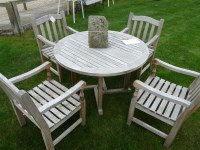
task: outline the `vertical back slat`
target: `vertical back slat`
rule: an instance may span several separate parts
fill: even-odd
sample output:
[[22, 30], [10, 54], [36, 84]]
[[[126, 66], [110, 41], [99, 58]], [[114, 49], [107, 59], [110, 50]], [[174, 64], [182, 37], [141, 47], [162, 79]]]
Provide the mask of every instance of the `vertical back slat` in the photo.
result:
[[143, 31], [142, 41], [144, 41], [145, 42], [148, 30], [149, 26], [149, 25], [148, 21], [145, 26], [144, 33]]
[[139, 29], [138, 30], [137, 37], [140, 38], [141, 30], [142, 32], [143, 21], [140, 21]]
[[155, 29], [155, 25], [152, 25], [151, 30], [149, 35], [148, 42], [153, 36], [153, 34]]
[[40, 28], [42, 35], [42, 36], [46, 38], [46, 36], [43, 24], [40, 24]]
[[60, 21], [61, 20], [57, 20], [58, 27], [61, 39], [62, 37], [63, 39], [63, 33]]
[[53, 30], [56, 41], [57, 43], [59, 41], [58, 36], [58, 35], [55, 23], [52, 23]]
[[199, 83], [200, 85], [200, 77], [197, 78], [191, 83], [189, 87], [190, 90], [189, 95], [198, 85]]
[[65, 36], [67, 36], [67, 34], [68, 34], [66, 29], [67, 25], [67, 21], [66, 20], [64, 10], [63, 12], [62, 10], [61, 15], [63, 19], [62, 20], [63, 28]]
[[53, 42], [53, 39], [50, 27], [49, 22], [48, 20], [46, 23], [47, 33], [48, 31], [49, 40]]
[[189, 100], [192, 101], [193, 101], [198, 94], [199, 92], [200, 94], [200, 84], [198, 84], [190, 93]]
[[134, 21], [133, 26], [132, 35], [134, 36], [136, 29], [137, 25], [137, 21]]
[[140, 36], [142, 29], [143, 25], [143, 21], [140, 21], [139, 29], [138, 30], [137, 37], [140, 38]]
[[128, 24], [127, 22], [128, 33], [130, 34], [131, 31], [130, 31], [132, 23], [133, 12], [132, 14], [132, 11], [129, 15]]

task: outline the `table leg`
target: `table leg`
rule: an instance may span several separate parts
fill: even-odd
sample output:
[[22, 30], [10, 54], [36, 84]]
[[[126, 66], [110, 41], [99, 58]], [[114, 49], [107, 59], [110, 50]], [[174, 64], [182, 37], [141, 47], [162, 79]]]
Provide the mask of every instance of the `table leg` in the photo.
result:
[[71, 81], [72, 85], [75, 85], [77, 82], [77, 77], [76, 73], [72, 72], [71, 73]]
[[98, 80], [98, 109], [99, 115], [103, 115], [102, 103], [103, 95], [103, 82], [104, 78], [103, 77], [99, 77]]
[[142, 69], [142, 67], [138, 69], [137, 72], [137, 78], [136, 76], [137, 80], [140, 80]]
[[73, 0], [72, 5], [73, 3], [73, 21], [75, 24], [75, 1]]
[[128, 90], [130, 83], [131, 73], [127, 73], [129, 74], [125, 74], [124, 81], [124, 90]]

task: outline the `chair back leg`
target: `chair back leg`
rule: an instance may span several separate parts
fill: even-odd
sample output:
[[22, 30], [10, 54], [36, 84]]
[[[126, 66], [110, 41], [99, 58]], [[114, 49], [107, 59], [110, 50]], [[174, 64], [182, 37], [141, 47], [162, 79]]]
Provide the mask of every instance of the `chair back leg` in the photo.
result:
[[54, 150], [55, 149], [54, 146], [52, 138], [50, 131], [45, 131], [44, 133], [41, 129], [41, 131], [45, 145], [47, 150]]
[[20, 126], [24, 126], [26, 123], [25, 117], [24, 116], [22, 112], [13, 104], [12, 100], [10, 100], [15, 113], [17, 117], [18, 121], [20, 125]]
[[170, 132], [167, 137], [164, 144], [165, 147], [169, 147], [172, 143], [176, 136], [179, 130], [185, 119], [184, 116], [181, 116], [175, 123], [171, 130], [170, 131]]
[[138, 92], [138, 90], [136, 90], [133, 95], [132, 100], [131, 98], [131, 103], [129, 109], [128, 115], [127, 124], [130, 125], [132, 121], [132, 119], [134, 115], [136, 102], [137, 102]]

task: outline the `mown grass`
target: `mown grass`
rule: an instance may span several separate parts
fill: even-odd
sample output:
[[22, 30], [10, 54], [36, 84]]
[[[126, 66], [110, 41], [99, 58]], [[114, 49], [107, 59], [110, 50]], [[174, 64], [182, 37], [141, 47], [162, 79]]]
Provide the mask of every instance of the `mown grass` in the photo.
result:
[[[83, 20], [80, 12], [76, 13], [76, 24], [73, 24], [71, 14], [67, 19], [70, 26], [80, 31], [87, 30], [88, 15], [105, 15], [109, 23], [109, 29], [119, 31], [123, 29], [126, 25], [129, 12], [131, 11], [138, 15], [143, 15], [150, 16], [157, 19], [163, 18], [165, 21], [164, 26], [157, 50], [156, 57], [175, 65], [195, 70], [200, 72], [199, 64], [200, 62], [200, 34], [199, 30], [200, 24], [200, 1], [198, 0], [133, 0], [115, 0], [115, 5], [111, 5], [108, 9], [106, 2], [103, 6], [90, 6], [86, 8], [86, 18]], [[121, 94], [105, 95], [103, 101], [104, 116], [98, 115], [93, 91], [85, 91], [87, 103], [87, 123], [85, 127], [80, 126], [56, 146], [56, 149], [146, 149], [164, 149], [163, 144], [164, 140], [143, 128], [134, 124], [127, 126], [126, 121], [129, 105], [132, 93], [126, 94]], [[32, 30], [25, 32], [22, 36], [5, 37], [5, 36], [0, 37], [0, 72], [9, 78], [27, 71], [37, 66], [41, 63], [36, 42]], [[0, 89], [0, 149], [18, 149], [22, 150], [33, 149], [45, 149], [44, 143], [39, 129], [32, 123], [28, 120], [26, 126], [21, 128], [18, 123], [16, 117], [9, 101], [5, 94]], [[200, 120], [200, 111], [198, 110], [184, 123], [170, 149], [179, 150], [196, 149], [200, 149]], [[170, 72], [163, 69], [159, 69], [158, 74], [167, 79], [180, 84], [186, 86], [192, 81], [192, 78]], [[169, 127], [158, 121], [142, 113], [137, 111], [136, 115], [157, 127], [169, 132]], [[24, 89], [29, 89], [45, 78], [45, 73], [32, 79], [16, 85]], [[109, 87], [122, 86], [123, 76], [118, 77], [106, 78]], [[79, 75], [77, 78], [85, 80], [88, 84], [96, 83], [98, 79]], [[62, 84], [69, 85], [70, 79], [69, 72], [65, 70], [64, 73], [65, 78]], [[52, 135], [54, 136], [64, 130], [67, 123]], [[135, 80], [135, 76], [133, 72], [131, 83]], [[143, 77], [148, 76], [146, 72]], [[70, 120], [75, 120], [75, 117]]]

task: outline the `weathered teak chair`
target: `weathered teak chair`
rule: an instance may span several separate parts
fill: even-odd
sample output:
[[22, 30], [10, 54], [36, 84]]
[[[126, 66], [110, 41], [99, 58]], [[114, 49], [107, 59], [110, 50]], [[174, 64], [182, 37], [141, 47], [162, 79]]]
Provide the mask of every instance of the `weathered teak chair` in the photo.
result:
[[[108, 0], [108, 8], [110, 4], [110, 0]], [[112, 0], [113, 6], [114, 4], [114, 0]]]
[[[159, 21], [149, 17], [145, 16], [136, 16], [131, 12], [130, 11], [127, 27], [120, 32], [122, 32], [133, 35], [133, 36], [137, 37], [146, 43], [146, 44], [149, 48], [149, 63], [153, 59], [161, 33], [164, 21], [165, 20], [161, 19]], [[151, 65], [150, 64], [146, 65], [141, 71], [140, 75], [141, 74]]]
[[[178, 131], [183, 123], [193, 112], [199, 108], [200, 104], [200, 73], [193, 71], [188, 70], [173, 66], [162, 61], [158, 59], [154, 59], [152, 62], [154, 67], [153, 68], [152, 73], [147, 79], [144, 83], [138, 80], [134, 82], [135, 91], [130, 105], [127, 123], [129, 125], [134, 122], [149, 130], [165, 139], [164, 146], [169, 147], [173, 141]], [[196, 78], [191, 84], [188, 88], [180, 86], [165, 80], [155, 75], [157, 66], [161, 66], [170, 70], [187, 75], [192, 76]], [[165, 133], [136, 118], [134, 114], [136, 108], [164, 122], [172, 126], [172, 127], [168, 135]]]
[[[51, 68], [51, 71], [57, 75], [59, 76], [59, 78], [60, 82], [62, 78], [61, 67], [57, 63], [56, 61], [53, 53], [53, 49], [55, 45], [59, 40], [68, 35], [70, 34], [68, 33], [73, 33], [78, 32], [67, 25], [66, 19], [65, 16], [64, 11], [61, 11], [60, 14], [50, 14], [42, 17], [38, 19], [32, 21], [32, 25], [37, 42], [39, 49], [40, 54], [42, 63], [46, 60], [44, 59], [50, 60], [50, 61], [55, 63], [57, 68], [57, 70], [53, 68]], [[55, 23], [54, 21], [55, 18]]]
[[83, 19], [85, 18], [84, 14], [83, 1], [84, 0], [70, 0], [66, 0], [67, 4], [67, 12], [69, 15], [69, 2], [71, 1], [72, 3], [72, 8], [73, 20], [74, 24], [75, 22], [75, 8], [76, 2], [79, 2], [81, 6], [82, 13]]
[[[9, 98], [14, 110], [18, 120], [22, 127], [26, 122], [24, 116], [25, 116], [29, 119], [41, 130], [44, 141], [47, 149], [49, 150], [53, 150], [55, 145], [59, 142], [75, 128], [79, 124], [85, 125], [85, 103], [84, 94], [82, 88], [87, 84], [83, 81], [78, 82], [76, 85], [69, 89], [62, 85], [58, 82], [52, 79], [51, 78], [51, 70], [50, 72], [51, 62], [45, 62], [40, 66], [28, 72], [18, 76], [8, 79], [0, 73], [0, 86], [5, 92]], [[37, 86], [32, 89], [28, 91], [20, 90], [13, 84], [22, 81], [35, 75], [46, 69], [47, 71], [47, 80], [46, 80]], [[80, 110], [80, 118], [59, 136], [54, 140], [52, 138], [51, 133], [66, 121], [73, 115], [78, 112]], [[76, 94], [80, 90], [80, 96]]]

